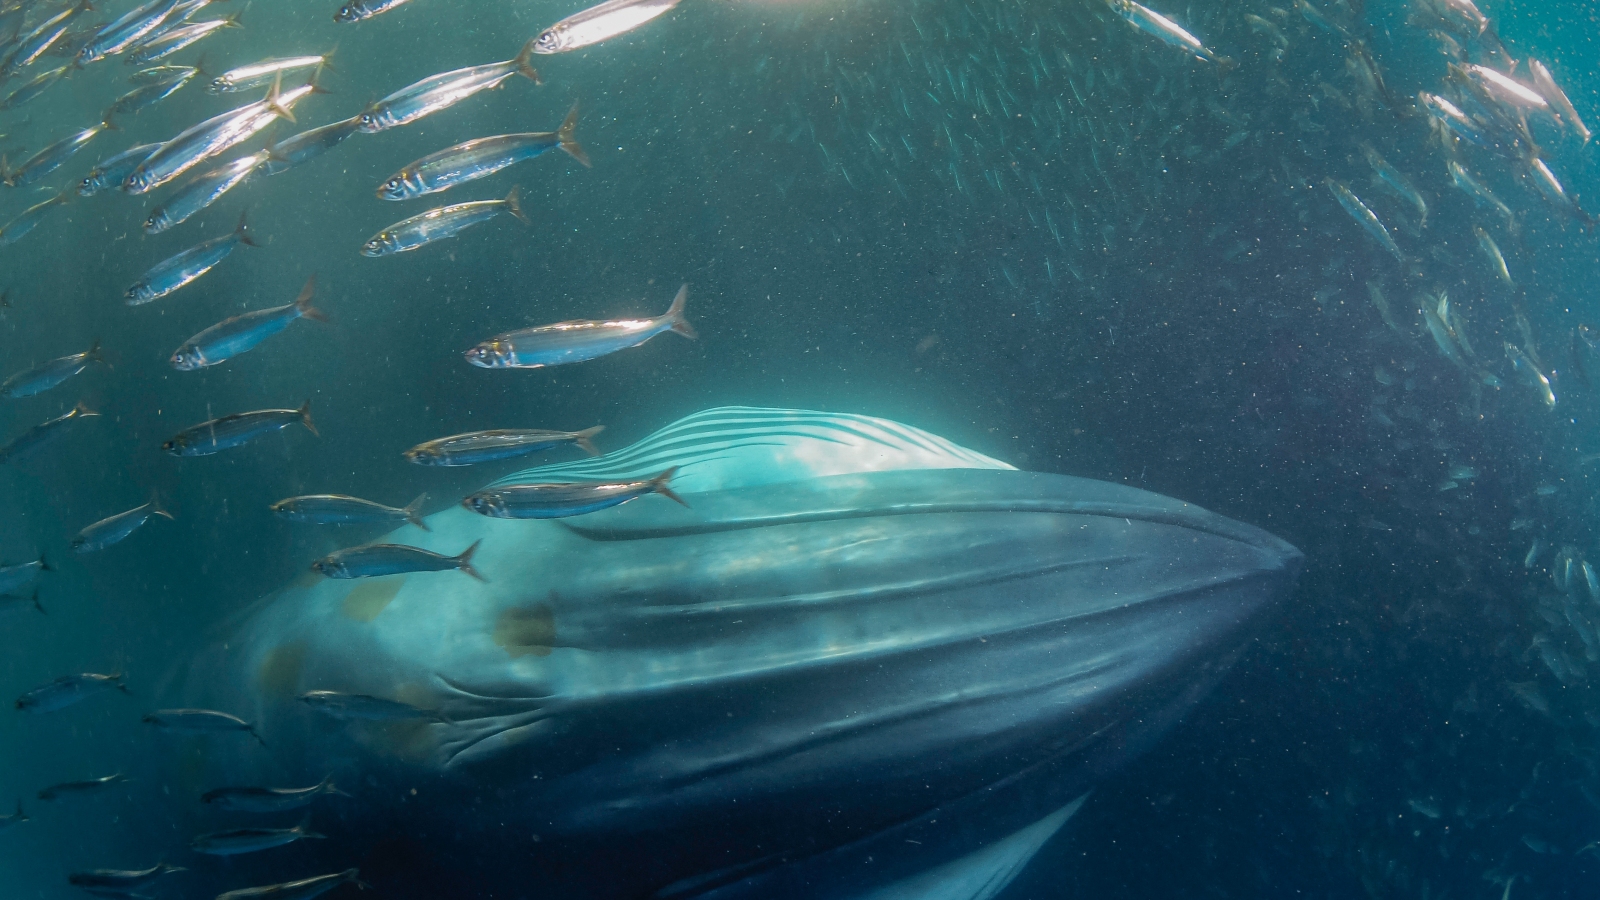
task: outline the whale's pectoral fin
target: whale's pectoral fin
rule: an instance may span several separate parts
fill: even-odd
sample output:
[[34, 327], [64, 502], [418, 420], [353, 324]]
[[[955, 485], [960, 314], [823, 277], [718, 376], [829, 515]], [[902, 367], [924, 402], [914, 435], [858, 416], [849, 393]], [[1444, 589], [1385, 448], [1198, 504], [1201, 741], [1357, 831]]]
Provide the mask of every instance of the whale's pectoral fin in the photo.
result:
[[[1005, 836], [931, 868], [914, 868], [914, 874], [840, 894], [838, 883], [829, 884], [815, 900], [991, 900], [1012, 883], [1044, 845], [1080, 809], [1090, 794], [1086, 792], [1063, 806]], [[731, 870], [686, 880], [664, 888], [655, 895], [656, 900], [743, 900], [750, 896], [771, 896], [776, 886], [760, 876], [744, 877], [750, 872], [784, 867], [780, 857], [768, 857]], [[883, 857], [891, 845], [871, 841], [875, 846], [865, 861], [896, 868], [894, 862]], [[900, 842], [916, 855], [929, 851], [920, 842], [907, 839]], [[784, 897], [795, 896], [792, 884], [775, 889]]]

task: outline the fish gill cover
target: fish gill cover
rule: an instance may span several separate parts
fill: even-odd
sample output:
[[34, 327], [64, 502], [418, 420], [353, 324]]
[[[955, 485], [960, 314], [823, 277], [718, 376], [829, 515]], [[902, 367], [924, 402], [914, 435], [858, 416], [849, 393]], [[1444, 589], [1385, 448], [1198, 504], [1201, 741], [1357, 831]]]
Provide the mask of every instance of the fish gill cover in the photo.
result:
[[[1105, 780], [1062, 837], [1046, 843], [1006, 896], [1589, 896], [1596, 877], [1600, 792], [1595, 773], [1596, 562], [1593, 235], [1594, 12], [1586, 5], [1433, 0], [1174, 3], [812, 2], [553, 4], [125, 2], [23, 2], [0, 7], [4, 337], [3, 676], [20, 707], [0, 735], [15, 816], [0, 819], [0, 862], [15, 896], [72, 897], [82, 885], [169, 897], [328, 875], [290, 889], [308, 897], [370, 872], [376, 888], [467, 895], [481, 858], [432, 854], [426, 828], [366, 845], [303, 839], [301, 795], [246, 795], [280, 814], [255, 832], [200, 798], [229, 756], [270, 751], [251, 722], [174, 709], [190, 656], [316, 562], [383, 537], [424, 490], [432, 513], [547, 454], [581, 455], [577, 433], [603, 423], [602, 446], [619, 447], [693, 411], [736, 403], [866, 412], [910, 423], [1025, 470], [1066, 472], [1158, 491], [1270, 529], [1307, 552], [1303, 584], [1174, 738]], [[476, 435], [469, 445], [494, 463], [424, 470], [402, 453], [447, 436], [508, 429], [570, 436]], [[311, 830], [359, 815], [361, 783], [317, 791]], [[386, 551], [348, 564], [455, 568], [465, 543], [424, 559]], [[349, 698], [311, 698], [349, 718], [403, 718], [396, 708]], [[346, 609], [377, 617], [399, 594], [378, 577]], [[521, 617], [506, 640], [534, 647], [545, 621]], [[299, 664], [292, 647], [260, 676], [287, 682]], [[197, 849], [276, 847], [218, 862]], [[259, 788], [310, 789], [280, 768]], [[619, 513], [670, 500], [631, 494]], [[550, 362], [628, 348], [577, 366]], [[685, 316], [665, 315], [686, 282]]]

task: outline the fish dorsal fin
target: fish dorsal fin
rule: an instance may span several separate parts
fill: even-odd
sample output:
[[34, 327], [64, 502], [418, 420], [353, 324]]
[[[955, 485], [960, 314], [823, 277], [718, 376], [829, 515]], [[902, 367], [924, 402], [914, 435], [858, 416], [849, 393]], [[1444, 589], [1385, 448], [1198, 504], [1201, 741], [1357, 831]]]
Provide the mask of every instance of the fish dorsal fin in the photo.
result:
[[650, 478], [675, 465], [679, 469], [672, 481], [673, 491], [682, 494], [781, 483], [842, 474], [918, 469], [1010, 469], [1014, 467], [916, 428], [876, 417], [812, 411], [745, 407], [721, 407], [695, 413], [661, 429], [631, 446], [597, 458], [528, 469], [499, 480], [498, 485], [539, 481], [628, 480]]

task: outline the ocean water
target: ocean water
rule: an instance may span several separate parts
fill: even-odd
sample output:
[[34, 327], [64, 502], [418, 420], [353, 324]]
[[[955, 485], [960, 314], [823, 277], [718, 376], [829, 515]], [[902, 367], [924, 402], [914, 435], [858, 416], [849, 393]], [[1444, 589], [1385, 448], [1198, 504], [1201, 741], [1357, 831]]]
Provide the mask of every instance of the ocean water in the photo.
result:
[[[81, 896], [67, 876], [93, 868], [187, 867], [141, 892], [205, 897], [359, 866], [373, 897], [692, 896], [705, 886], [650, 855], [666, 852], [619, 830], [584, 845], [599, 852], [550, 856], [535, 825], [506, 819], [500, 770], [462, 780], [417, 778], [421, 799], [402, 794], [409, 775], [364, 781], [340, 728], [246, 736], [161, 734], [139, 721], [154, 708], [185, 705], [208, 676], [191, 663], [338, 548], [379, 540], [387, 529], [283, 522], [268, 505], [295, 494], [346, 493], [400, 507], [426, 492], [429, 515], [528, 465], [582, 457], [570, 447], [548, 455], [464, 468], [419, 468], [404, 449], [449, 434], [496, 428], [578, 429], [604, 424], [601, 450], [618, 450], [693, 412], [761, 406], [876, 416], [916, 427], [1024, 470], [1099, 479], [1201, 506], [1294, 543], [1306, 555], [1297, 586], [1252, 617], [1236, 657], [1176, 723], [1096, 774], [1085, 804], [997, 895], [1003, 897], [1589, 897], [1600, 874], [1600, 582], [1591, 590], [1583, 560], [1599, 561], [1592, 476], [1600, 360], [1581, 332], [1595, 310], [1592, 147], [1544, 113], [1467, 108], [1491, 148], [1440, 129], [1420, 91], [1459, 99], [1427, 3], [1153, 3], [1223, 60], [1200, 59], [1137, 29], [1100, 0], [691, 0], [648, 24], [582, 50], [533, 57], [543, 83], [514, 76], [419, 123], [352, 136], [327, 154], [269, 177], [262, 171], [192, 218], [156, 236], [139, 223], [184, 179], [143, 195], [74, 196], [0, 253], [0, 377], [87, 348], [98, 339], [106, 362], [34, 397], [3, 399], [1, 441], [83, 403], [100, 414], [71, 424], [46, 450], [0, 466], [0, 562], [45, 558], [52, 569], [20, 590], [47, 613], [10, 611], [1, 623], [0, 681], [14, 696], [71, 672], [121, 673], [129, 690], [0, 722], [0, 812], [19, 797], [28, 819], [0, 830], [0, 891], [6, 898]], [[371, 102], [438, 72], [507, 59], [575, 5], [415, 0], [358, 23], [336, 23], [334, 4], [224, 1], [196, 18], [240, 15], [165, 63], [202, 64], [208, 74], [265, 58], [332, 52], [319, 85], [282, 120], [221, 158], [361, 113]], [[1487, 2], [1454, 36], [1462, 63], [1530, 79], [1528, 59], [1543, 60], [1589, 125], [1600, 128], [1594, 11], [1588, 4]], [[326, 751], [353, 797], [311, 807], [325, 839], [229, 858], [189, 850], [190, 838], [258, 821], [205, 808], [199, 793], [244, 770], [277, 786], [305, 786], [300, 763]], [[461, 353], [502, 331], [574, 319], [659, 316], [684, 283], [697, 341], [666, 335], [574, 366], [484, 370]], [[391, 202], [375, 188], [406, 163], [469, 138], [553, 129], [579, 104], [576, 132], [594, 167], [555, 151], [430, 197]], [[72, 188], [97, 161], [135, 144], [164, 141], [264, 90], [213, 96], [197, 80], [87, 146], [36, 184], [0, 189], [0, 220]], [[136, 68], [116, 56], [76, 71], [0, 121], [8, 170], [50, 142], [96, 123]], [[298, 322], [227, 364], [177, 372], [167, 359], [192, 334], [241, 312], [289, 303], [312, 274], [327, 322]], [[378, 230], [436, 205], [503, 198], [515, 186], [529, 222], [503, 216], [413, 252], [368, 259], [360, 246]], [[223, 454], [176, 459], [160, 445], [189, 425], [309, 400], [317, 434], [295, 425]], [[241, 247], [193, 284], [146, 305], [126, 306], [123, 292], [150, 267], [247, 219], [256, 246]], [[174, 519], [153, 519], [124, 542], [79, 555], [69, 543], [83, 527], [153, 495]], [[1347, 185], [1389, 229], [1398, 261], [1340, 205], [1325, 178]], [[713, 887], [830, 847], [732, 855]], [[1411, 179], [1428, 215], [1377, 183], [1364, 143]], [[125, 772], [128, 784], [52, 801], [35, 796], [46, 785]], [[1460, 190], [1448, 162], [1478, 178], [1511, 212], [1509, 219]], [[978, 889], [900, 887], [904, 897], [990, 897]], [[0, 86], [6, 92], [68, 59], [46, 55]], [[74, 28], [102, 24], [133, 8], [119, 1], [82, 14]], [[1570, 199], [1549, 199], [1531, 162], [1542, 159]], [[1512, 283], [1497, 274], [1473, 229], [1495, 241]], [[23, 34], [62, 7], [27, 3]], [[698, 839], [709, 858], [724, 839], [712, 819]], [[1375, 61], [1385, 88], [1359, 76], [1360, 59]]]

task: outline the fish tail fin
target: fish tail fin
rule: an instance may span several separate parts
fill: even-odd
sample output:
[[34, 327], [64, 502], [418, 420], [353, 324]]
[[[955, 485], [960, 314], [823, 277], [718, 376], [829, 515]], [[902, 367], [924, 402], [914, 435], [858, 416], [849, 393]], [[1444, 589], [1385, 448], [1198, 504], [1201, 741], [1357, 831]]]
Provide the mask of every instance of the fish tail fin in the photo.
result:
[[331, 794], [346, 797], [354, 796], [336, 786], [333, 780], [333, 776], [329, 773], [318, 786], [322, 793]]
[[115, 124], [109, 111], [102, 119], [99, 126], [104, 130], [117, 131], [121, 130], [119, 126]]
[[531, 225], [531, 221], [523, 209], [520, 202], [520, 185], [512, 186], [512, 188], [503, 201], [508, 211], [525, 225]]
[[188, 871], [185, 867], [169, 864], [162, 860], [157, 867], [158, 871], [162, 874], [170, 874], [180, 872]]
[[206, 53], [202, 52], [194, 65], [196, 75], [203, 80], [211, 78], [212, 74], [206, 68]]
[[670, 330], [690, 339], [698, 339], [698, 333], [685, 317], [685, 311], [687, 296], [687, 284], [683, 284], [665, 315], [666, 320], [670, 323]]
[[40, 590], [36, 587], [33, 592], [31, 600], [36, 610], [41, 614], [47, 614], [39, 599]]
[[242, 211], [234, 232], [240, 242], [252, 247], [257, 247], [259, 246], [253, 239], [250, 233], [247, 218], [247, 211]]
[[240, 21], [242, 14], [245, 10], [241, 10], [224, 18], [222, 27], [231, 28], [242, 28]]
[[247, 726], [246, 730], [265, 748], [268, 746], [265, 740], [253, 726]]
[[587, 168], [592, 168], [592, 164], [581, 144], [576, 141], [574, 136], [579, 108], [579, 104], [575, 102], [569, 111], [557, 133], [560, 148], [570, 156]]
[[602, 424], [574, 433], [574, 443], [590, 455], [595, 456], [599, 455], [599, 451], [593, 443], [592, 438], [606, 428]]
[[421, 513], [422, 507], [428, 496], [425, 492], [415, 499], [403, 509], [407, 521], [424, 531], [431, 531]]
[[13, 817], [18, 821], [28, 821], [29, 819], [25, 813], [20, 798], [16, 801], [16, 811]]
[[513, 61], [517, 72], [522, 75], [532, 80], [537, 84], [542, 84], [542, 80], [538, 72], [531, 64], [537, 41], [536, 36], [525, 44]]
[[315, 426], [310, 413], [310, 402], [308, 398], [298, 409], [303, 425], [314, 435], [320, 437], [320, 433]]
[[55, 571], [47, 562], [43, 553], [41, 553], [37, 560], [41, 571]]
[[176, 519], [170, 512], [162, 507], [160, 500], [159, 493], [153, 489], [150, 502], [152, 507], [151, 514], [158, 515], [170, 520]]
[[314, 272], [308, 280], [294, 303], [298, 316], [327, 324], [330, 320], [324, 312], [311, 305], [315, 290], [317, 276]]
[[480, 538], [460, 554], [453, 558], [460, 570], [480, 581], [487, 583], [487, 579], [472, 565], [471, 561], [482, 542]]
[[292, 123], [297, 123], [291, 109], [281, 104], [281, 88], [282, 74], [280, 70], [275, 76], [274, 81], [264, 102], [266, 106], [280, 117], [286, 119]]
[[359, 870], [356, 868], [350, 868], [339, 874], [348, 881], [355, 884], [359, 889], [366, 890], [370, 890], [374, 888], [368, 883], [359, 879]]
[[687, 508], [689, 505], [669, 487], [669, 482], [678, 470], [679, 466], [672, 466], [650, 480], [649, 490], [661, 495]]
[[321, 60], [313, 73], [319, 73], [323, 69], [335, 69], [332, 60], [337, 51], [339, 45], [337, 41], [331, 49], [321, 55]]
[[75, 406], [73, 411], [77, 417], [83, 417], [100, 416], [99, 412], [88, 406], [86, 401], [80, 400]]

